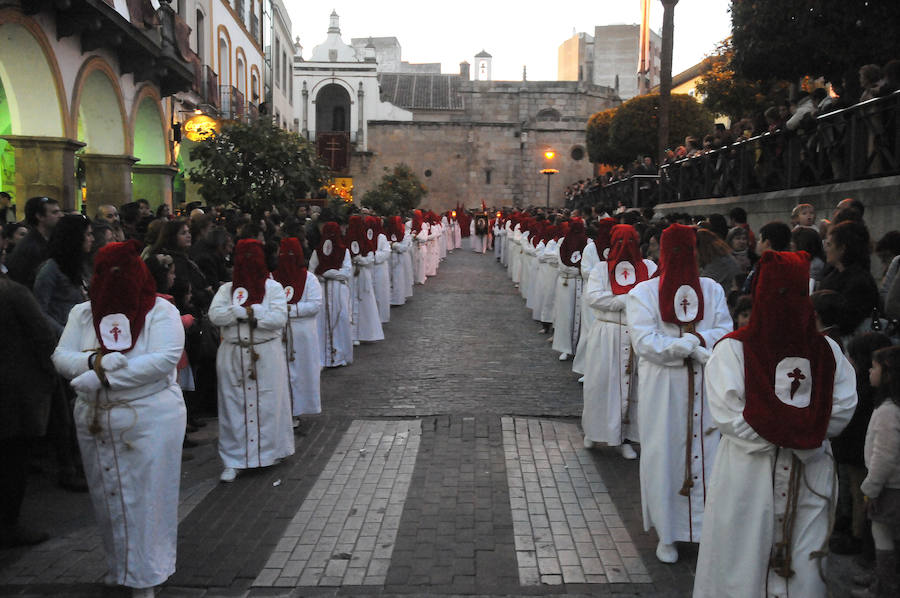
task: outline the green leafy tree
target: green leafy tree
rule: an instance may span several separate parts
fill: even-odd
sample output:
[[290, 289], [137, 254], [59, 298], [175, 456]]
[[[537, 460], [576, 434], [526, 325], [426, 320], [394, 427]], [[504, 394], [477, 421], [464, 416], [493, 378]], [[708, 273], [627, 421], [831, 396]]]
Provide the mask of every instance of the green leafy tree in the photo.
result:
[[592, 114], [588, 122], [586, 132], [586, 144], [590, 161], [596, 164], [621, 164], [624, 160], [623, 156], [617, 154], [610, 145], [609, 129], [617, 109], [612, 108]]
[[789, 84], [784, 81], [770, 79], [766, 81], [752, 80], [737, 74], [733, 63], [734, 51], [731, 37], [718, 44], [714, 53], [705, 59], [707, 68], [696, 86], [697, 92], [704, 97], [703, 105], [713, 113], [727, 116], [733, 121], [763, 111], [768, 107], [782, 102], [787, 99]]
[[[609, 143], [611, 150], [619, 159], [612, 164], [622, 165], [646, 155], [655, 156], [658, 137], [659, 94], [638, 96], [622, 104], [616, 111], [609, 128]], [[670, 108], [671, 112], [668, 145], [672, 147], [682, 144], [688, 135], [701, 136], [711, 131], [713, 127], [713, 115], [692, 97], [682, 94], [672, 94]]]
[[900, 11], [893, 0], [731, 0], [731, 6], [735, 70], [742, 76], [752, 80], [766, 80], [771, 77], [797, 82], [804, 76], [822, 76], [831, 81], [839, 81], [842, 75], [856, 71], [861, 65], [869, 63], [882, 64], [900, 54], [896, 32], [900, 29]]
[[404, 214], [409, 211], [416, 208], [427, 193], [427, 189], [421, 182], [408, 165], [402, 163], [395, 165], [392, 169], [384, 168], [385, 174], [376, 186], [365, 193], [361, 202], [363, 206], [370, 208], [383, 215], [394, 214]]
[[209, 204], [233, 203], [244, 212], [258, 214], [274, 205], [291, 207], [294, 201], [305, 197], [308, 192], [319, 189], [328, 176], [328, 171], [318, 160], [313, 146], [295, 133], [283, 130], [266, 117], [249, 123], [227, 123], [221, 132], [202, 141], [191, 151], [191, 159], [200, 163], [189, 172], [191, 181], [200, 184], [200, 193]]

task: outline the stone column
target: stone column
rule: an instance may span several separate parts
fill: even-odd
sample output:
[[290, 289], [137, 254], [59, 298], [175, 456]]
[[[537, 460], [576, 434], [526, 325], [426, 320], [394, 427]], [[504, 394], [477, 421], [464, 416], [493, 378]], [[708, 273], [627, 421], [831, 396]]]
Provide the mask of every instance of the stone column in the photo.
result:
[[160, 205], [165, 204], [174, 212], [173, 199], [173, 180], [177, 172], [177, 168], [166, 165], [155, 165], [135, 164], [133, 168], [132, 185], [134, 199], [147, 199], [154, 210]]
[[56, 199], [65, 210], [74, 210], [76, 197], [74, 160], [75, 152], [86, 144], [67, 138], [41, 137], [7, 135], [2, 137], [13, 147], [16, 165], [15, 182], [16, 203], [20, 214], [24, 216], [24, 205], [29, 197], [44, 196]]
[[306, 81], [304, 81], [302, 87], [302, 134], [304, 138], [311, 141], [309, 138], [308, 115], [309, 109], [309, 93]]
[[357, 147], [359, 151], [366, 151], [365, 126], [364, 105], [365, 93], [363, 88], [363, 84], [360, 80], [358, 90], [358, 120], [357, 143]]
[[86, 154], [80, 156], [85, 166], [86, 190], [86, 201], [88, 205], [88, 214], [93, 215], [99, 205], [110, 205], [119, 206], [132, 201], [132, 169], [138, 159], [133, 156], [127, 155]]

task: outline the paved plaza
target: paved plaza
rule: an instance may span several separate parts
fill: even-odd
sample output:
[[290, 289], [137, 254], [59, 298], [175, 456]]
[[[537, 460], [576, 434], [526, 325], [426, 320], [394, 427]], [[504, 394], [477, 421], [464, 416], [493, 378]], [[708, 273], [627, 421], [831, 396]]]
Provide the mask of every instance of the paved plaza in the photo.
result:
[[[581, 447], [581, 388], [569, 362], [560, 362], [495, 258], [457, 249], [407, 305], [393, 309], [383, 342], [356, 347], [354, 365], [322, 372], [323, 415], [305, 419], [295, 455], [270, 468], [242, 473], [233, 484], [217, 483], [221, 467], [215, 451], [215, 420], [190, 437], [200, 442], [183, 465], [177, 572], [157, 594], [176, 597], [249, 596], [544, 595], [639, 596], [690, 596], [697, 546], [681, 545], [679, 563], [665, 566], [655, 559], [656, 535], [642, 530], [637, 461], [625, 461], [614, 451]], [[34, 548], [0, 552], [0, 596], [128, 596], [126, 590], [104, 587], [105, 562], [87, 495], [65, 492], [51, 484], [51, 458], [41, 458], [45, 471], [32, 474], [22, 520], [48, 527], [54, 538]], [[854, 565], [846, 559], [836, 562], [845, 582]]]

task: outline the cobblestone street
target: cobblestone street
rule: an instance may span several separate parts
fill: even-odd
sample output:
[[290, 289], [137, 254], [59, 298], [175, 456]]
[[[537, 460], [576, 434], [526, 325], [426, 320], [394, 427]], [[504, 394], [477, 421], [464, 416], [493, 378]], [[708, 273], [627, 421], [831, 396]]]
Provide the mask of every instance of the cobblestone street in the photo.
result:
[[[177, 573], [157, 593], [162, 596], [306, 596], [491, 595], [690, 596], [697, 546], [680, 545], [680, 562], [663, 566], [655, 557], [656, 535], [642, 530], [637, 461], [625, 461], [611, 450], [582, 448], [580, 426], [581, 388], [569, 362], [559, 362], [495, 258], [457, 249], [407, 305], [393, 309], [383, 342], [357, 347], [353, 366], [322, 371], [323, 415], [305, 419], [294, 456], [273, 467], [241, 474], [233, 484], [218, 484], [220, 465], [215, 448], [215, 419], [191, 437], [200, 442], [183, 466]], [[127, 591], [103, 587], [105, 561], [87, 495], [67, 493], [52, 485], [47, 474], [32, 474], [22, 520], [44, 525], [53, 532], [53, 539], [31, 549], [0, 552], [0, 595], [127, 596]]]

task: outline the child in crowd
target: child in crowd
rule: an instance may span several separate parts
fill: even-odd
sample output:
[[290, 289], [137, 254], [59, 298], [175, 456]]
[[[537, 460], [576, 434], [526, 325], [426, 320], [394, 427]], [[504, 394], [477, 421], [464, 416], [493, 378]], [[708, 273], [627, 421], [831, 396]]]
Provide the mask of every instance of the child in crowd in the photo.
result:
[[867, 512], [872, 526], [872, 533], [876, 550], [876, 567], [874, 584], [861, 591], [855, 591], [852, 595], [858, 598], [889, 596], [897, 596], [900, 591], [897, 569], [897, 560], [894, 539], [900, 529], [900, 347], [888, 347], [875, 352], [870, 373], [870, 382], [881, 402], [872, 414], [865, 440], [865, 463], [869, 471], [860, 488], [868, 500]]
[[815, 208], [812, 204], [802, 203], [794, 207], [791, 214], [791, 224], [792, 228], [798, 227], [804, 227], [815, 228], [816, 211]]
[[736, 301], [731, 311], [734, 324], [734, 331], [748, 324], [752, 309], [752, 295], [740, 295]]

